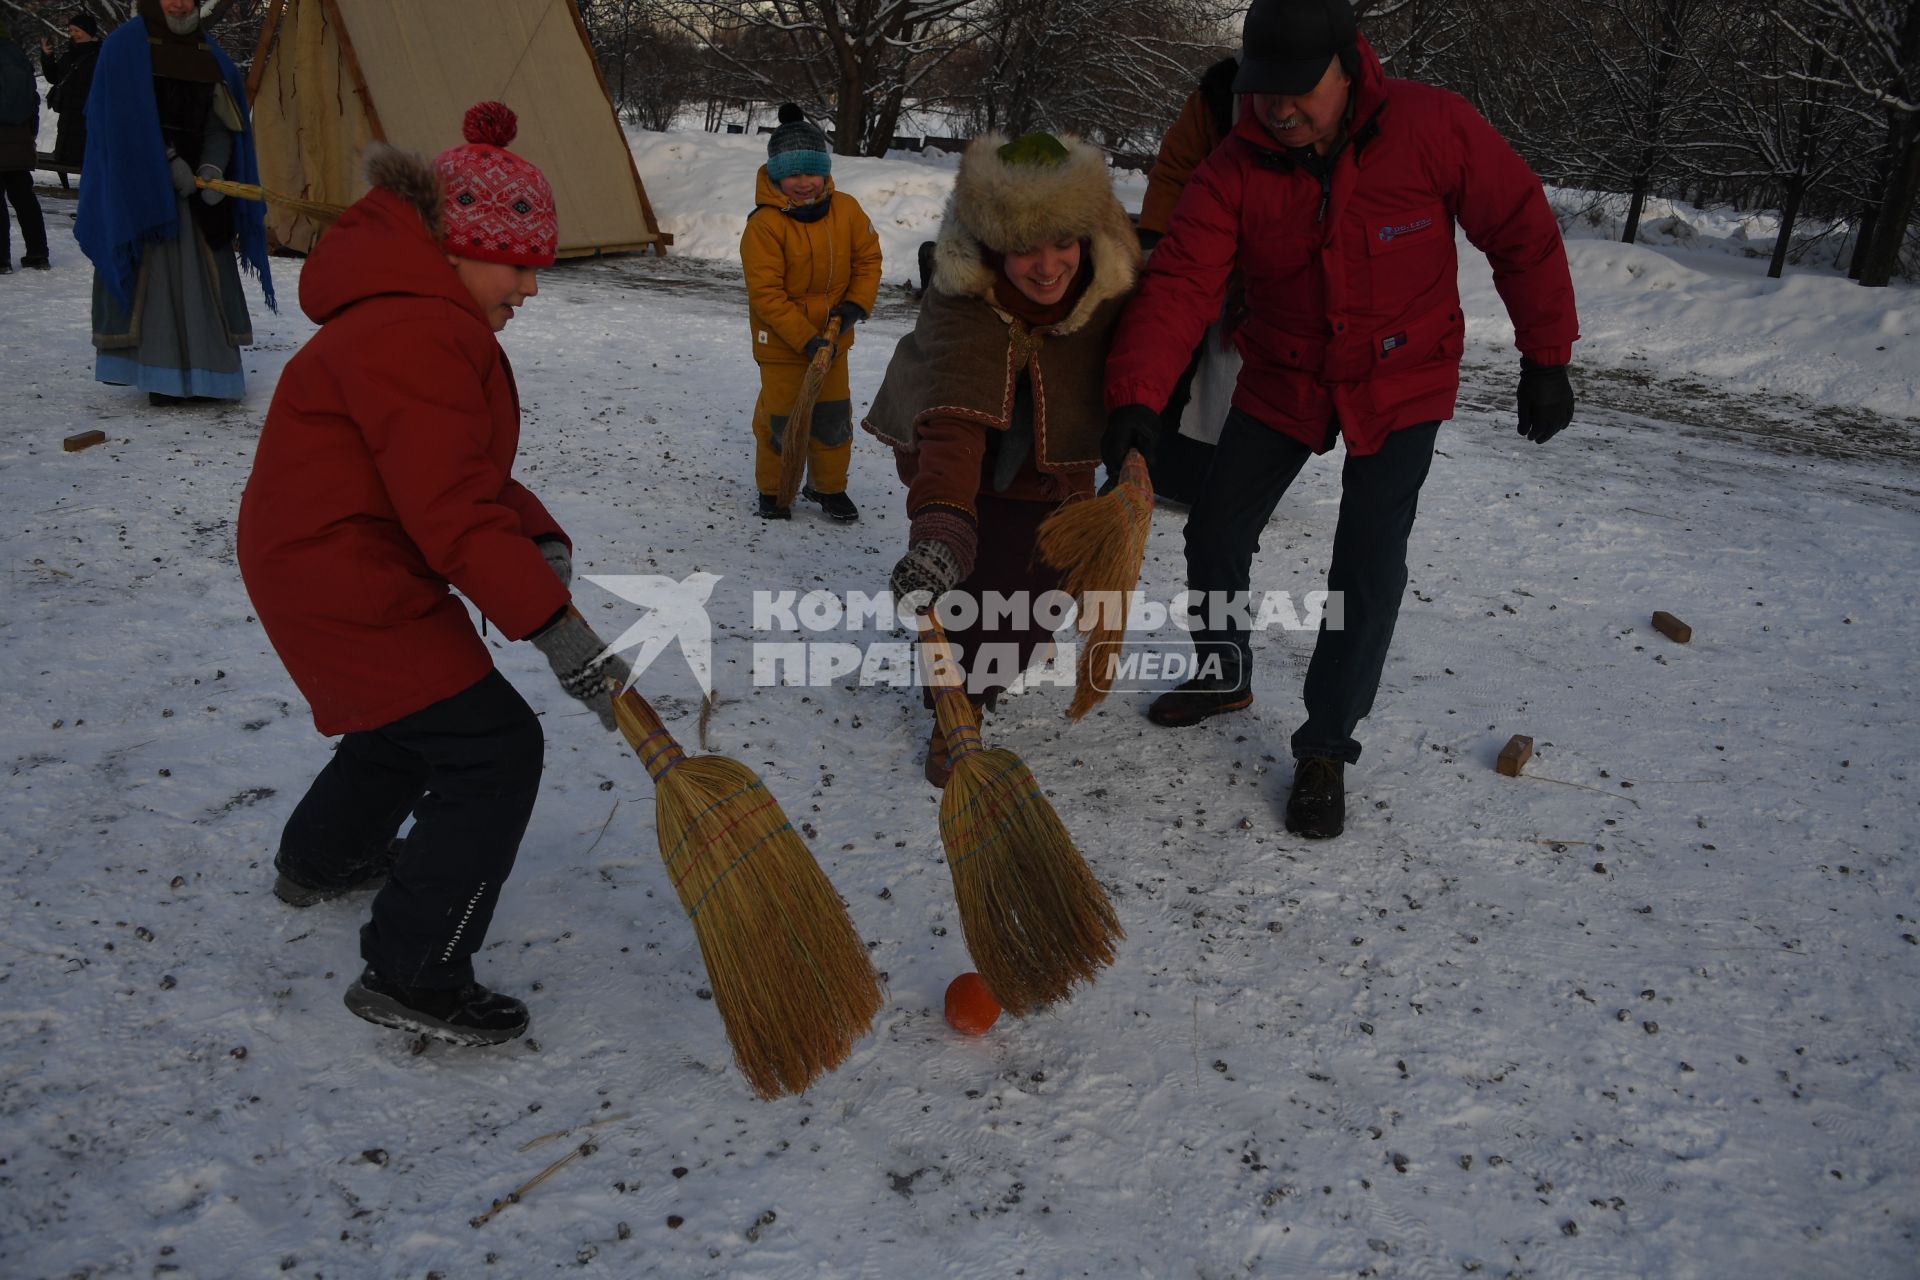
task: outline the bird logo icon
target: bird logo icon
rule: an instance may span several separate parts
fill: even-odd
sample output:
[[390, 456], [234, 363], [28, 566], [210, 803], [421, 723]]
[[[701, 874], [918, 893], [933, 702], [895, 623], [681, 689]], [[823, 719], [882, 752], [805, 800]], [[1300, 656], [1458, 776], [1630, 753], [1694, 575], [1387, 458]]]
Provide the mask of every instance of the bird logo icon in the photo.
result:
[[642, 616], [608, 645], [601, 657], [632, 651], [629, 661], [636, 680], [664, 650], [677, 643], [704, 696], [712, 694], [711, 625], [706, 606], [720, 575], [697, 571], [680, 580], [660, 575], [583, 575], [588, 580], [642, 609]]

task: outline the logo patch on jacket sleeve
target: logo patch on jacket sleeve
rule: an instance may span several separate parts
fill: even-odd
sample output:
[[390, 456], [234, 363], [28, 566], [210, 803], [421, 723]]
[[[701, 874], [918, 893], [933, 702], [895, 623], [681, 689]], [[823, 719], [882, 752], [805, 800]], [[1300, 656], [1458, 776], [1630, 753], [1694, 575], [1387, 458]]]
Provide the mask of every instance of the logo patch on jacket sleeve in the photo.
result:
[[769, 332], [764, 329], [757, 330], [756, 339], [758, 344], [766, 346], [769, 342]]
[[1390, 354], [1392, 350], [1407, 344], [1408, 340], [1408, 335], [1405, 331], [1388, 336], [1382, 339], [1380, 344], [1382, 357]]
[[1377, 237], [1382, 242], [1389, 243], [1398, 238], [1429, 229], [1434, 225], [1434, 219], [1430, 217], [1421, 217], [1402, 224], [1381, 226], [1378, 230]]

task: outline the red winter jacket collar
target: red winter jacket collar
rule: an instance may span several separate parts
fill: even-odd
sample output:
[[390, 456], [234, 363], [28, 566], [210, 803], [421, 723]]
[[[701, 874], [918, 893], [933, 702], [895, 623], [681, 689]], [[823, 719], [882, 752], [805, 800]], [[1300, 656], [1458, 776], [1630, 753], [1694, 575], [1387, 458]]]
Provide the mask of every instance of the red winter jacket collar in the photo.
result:
[[570, 599], [532, 538], [565, 535], [537, 499], [511, 476], [519, 432], [519, 404], [510, 366], [488, 325], [431, 235], [433, 189], [430, 172], [388, 152], [386, 178], [322, 237], [302, 271], [301, 307], [323, 327], [287, 365], [272, 400], [240, 511], [238, 560], [258, 617], [326, 735], [377, 728], [464, 690], [492, 670], [492, 657], [452, 588], [470, 600], [509, 640], [523, 638], [563, 608]]
[[1490, 259], [1522, 353], [1543, 364], [1565, 364], [1578, 334], [1571, 280], [1557, 222], [1535, 175], [1466, 100], [1442, 89], [1388, 77], [1362, 38], [1347, 143], [1335, 156], [1327, 185], [1275, 142], [1249, 111], [1194, 175], [1119, 327], [1107, 364], [1107, 404], [1162, 407], [1209, 323], [1220, 316], [1228, 275], [1237, 264], [1244, 277], [1248, 313], [1233, 335], [1245, 361], [1233, 399], [1236, 408], [1322, 452], [1331, 447], [1335, 422], [1353, 454], [1376, 453], [1390, 431], [1453, 416], [1464, 332], [1457, 287], [1455, 224]]

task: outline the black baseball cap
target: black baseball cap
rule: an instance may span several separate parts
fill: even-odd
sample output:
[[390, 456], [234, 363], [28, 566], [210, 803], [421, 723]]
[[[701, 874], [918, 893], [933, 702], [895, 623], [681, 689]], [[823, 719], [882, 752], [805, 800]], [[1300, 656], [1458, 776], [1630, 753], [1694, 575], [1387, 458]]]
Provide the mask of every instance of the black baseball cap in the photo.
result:
[[1298, 95], [1309, 92], [1321, 81], [1335, 55], [1356, 44], [1357, 29], [1348, 0], [1254, 0], [1245, 19], [1240, 67], [1231, 90], [1236, 94]]

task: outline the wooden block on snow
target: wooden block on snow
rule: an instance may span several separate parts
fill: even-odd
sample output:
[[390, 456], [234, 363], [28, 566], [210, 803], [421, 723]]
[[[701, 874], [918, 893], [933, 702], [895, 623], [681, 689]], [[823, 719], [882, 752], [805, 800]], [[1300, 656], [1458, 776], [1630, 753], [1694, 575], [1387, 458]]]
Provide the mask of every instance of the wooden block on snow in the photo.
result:
[[1500, 753], [1496, 766], [1499, 773], [1505, 776], [1514, 777], [1520, 776], [1523, 768], [1530, 759], [1533, 751], [1533, 741], [1531, 737], [1520, 735], [1513, 735]]
[[75, 452], [105, 442], [107, 438], [103, 430], [91, 430], [65, 437], [63, 447], [66, 452]]
[[1656, 611], [1652, 616], [1651, 622], [1654, 628], [1677, 643], [1685, 644], [1689, 642], [1692, 634], [1690, 626], [1667, 611]]

